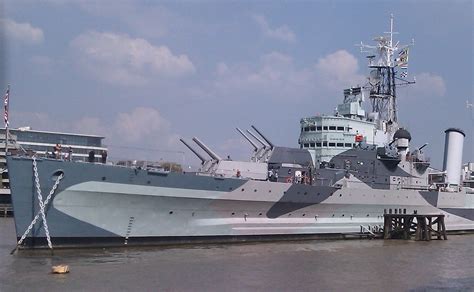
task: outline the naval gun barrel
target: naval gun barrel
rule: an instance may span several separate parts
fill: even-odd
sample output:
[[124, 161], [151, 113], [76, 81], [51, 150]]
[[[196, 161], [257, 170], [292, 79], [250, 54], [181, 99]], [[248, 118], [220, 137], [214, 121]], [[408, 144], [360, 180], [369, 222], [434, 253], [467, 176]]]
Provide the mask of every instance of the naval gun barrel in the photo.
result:
[[241, 129], [237, 128], [236, 129], [249, 143], [253, 146], [255, 151], [259, 150], [258, 149], [258, 146], [244, 133], [243, 132]]
[[222, 159], [208, 147], [199, 140], [198, 138], [194, 137], [191, 139], [199, 146], [213, 159], [219, 161], [223, 160]]
[[261, 136], [270, 147], [272, 150], [274, 147], [273, 143], [272, 143], [253, 125], [250, 126], [257, 132], [257, 134]]
[[263, 145], [263, 148], [266, 148], [268, 145], [264, 142], [257, 136], [255, 134], [248, 130], [246, 130], [247, 132], [248, 133], [259, 142], [259, 143]]
[[428, 145], [430, 144], [427, 143], [425, 143], [420, 147], [417, 149], [420, 150], [420, 151]]
[[206, 160], [206, 159], [193, 148], [185, 141], [182, 139], [179, 140], [190, 150], [200, 159], [202, 163], [200, 164], [204, 164]]

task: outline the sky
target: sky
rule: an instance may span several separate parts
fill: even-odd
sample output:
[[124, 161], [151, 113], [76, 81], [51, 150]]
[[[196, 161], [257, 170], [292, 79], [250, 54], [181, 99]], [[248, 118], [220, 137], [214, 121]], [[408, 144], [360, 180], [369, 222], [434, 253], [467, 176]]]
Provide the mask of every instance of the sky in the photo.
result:
[[474, 115], [465, 102], [474, 102], [473, 67], [473, 1], [195, 1], [117, 1], [45, 0], [41, 1], [7, 0], [0, 3], [0, 88], [11, 86], [10, 105], [10, 122], [12, 127], [30, 126], [37, 130], [59, 131], [103, 135], [111, 158], [127, 158], [157, 160], [173, 160], [186, 165], [196, 165], [200, 162], [179, 142], [179, 138], [198, 137], [218, 154], [236, 159], [248, 159], [251, 148], [235, 130], [235, 126], [246, 129], [255, 124], [275, 145], [297, 147], [301, 118], [318, 114], [331, 114], [343, 97], [343, 89], [364, 83], [368, 70], [365, 57], [355, 45], [363, 41], [370, 44], [372, 38], [389, 30], [390, 14], [394, 15], [396, 38], [401, 44], [416, 43], [410, 52], [408, 79], [416, 78], [416, 84], [398, 90], [399, 121], [413, 135], [412, 146], [430, 143], [426, 150], [435, 167], [441, 168], [444, 148], [444, 130], [450, 127], [462, 128], [466, 133], [463, 161], [474, 161]]

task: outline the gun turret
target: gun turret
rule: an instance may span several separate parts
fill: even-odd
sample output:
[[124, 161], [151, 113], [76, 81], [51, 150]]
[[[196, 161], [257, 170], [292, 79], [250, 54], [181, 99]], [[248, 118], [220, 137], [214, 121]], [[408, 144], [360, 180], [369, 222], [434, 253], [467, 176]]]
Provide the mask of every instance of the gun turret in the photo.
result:
[[185, 141], [182, 139], [179, 140], [190, 150], [201, 160], [201, 164], [204, 164], [206, 161], [207, 160], [193, 148]]
[[198, 139], [199, 138], [193, 137], [192, 140], [199, 146], [213, 159], [217, 161], [221, 161], [222, 159], [215, 153]]
[[257, 134], [261, 136], [270, 147], [272, 150], [274, 147], [273, 143], [271, 143], [257, 128], [253, 125], [250, 126], [257, 132]]
[[260, 138], [250, 131], [248, 130], [246, 130], [247, 132], [248, 133], [254, 138], [261, 144], [262, 144], [263, 148], [266, 149], [268, 145], [261, 140]]
[[254, 147], [254, 151], [257, 151], [258, 150], [258, 146], [246, 135], [245, 134], [241, 129], [237, 128], [236, 129], [250, 144]]

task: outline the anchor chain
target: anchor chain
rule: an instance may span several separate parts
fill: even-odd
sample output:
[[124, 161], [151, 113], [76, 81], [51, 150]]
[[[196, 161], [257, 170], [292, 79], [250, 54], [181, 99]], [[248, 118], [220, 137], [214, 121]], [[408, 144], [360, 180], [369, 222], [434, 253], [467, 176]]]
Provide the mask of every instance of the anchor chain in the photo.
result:
[[33, 163], [33, 168], [35, 180], [35, 185], [37, 193], [37, 197], [39, 202], [40, 210], [36, 215], [33, 220], [30, 224], [25, 232], [20, 239], [17, 244], [17, 248], [21, 245], [39, 218], [40, 214], [43, 222], [43, 226], [45, 231], [49, 248], [52, 249], [52, 245], [48, 227], [45, 212], [45, 208], [48, 204], [52, 196], [55, 192], [61, 180], [65, 176], [62, 172], [56, 180], [51, 190], [45, 200], [43, 201], [37, 166], [36, 157], [34, 156], [32, 157]]

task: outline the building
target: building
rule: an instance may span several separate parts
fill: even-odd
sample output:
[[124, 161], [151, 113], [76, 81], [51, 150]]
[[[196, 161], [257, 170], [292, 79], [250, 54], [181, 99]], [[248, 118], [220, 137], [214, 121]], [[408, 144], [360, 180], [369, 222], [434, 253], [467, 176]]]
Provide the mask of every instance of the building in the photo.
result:
[[[97, 162], [100, 158], [103, 151], [107, 151], [107, 147], [101, 143], [105, 137], [101, 136], [80, 134], [32, 130], [29, 126], [16, 129], [9, 129], [9, 138], [8, 149], [18, 149], [35, 152], [39, 156], [47, 157], [53, 153], [56, 144], [60, 144], [62, 148], [62, 158], [69, 152], [70, 147], [72, 151], [72, 160], [77, 161], [86, 161], [92, 149], [95, 153], [95, 158]], [[11, 202], [8, 175], [8, 171], [6, 166], [5, 151], [5, 127], [0, 130], [0, 170], [2, 174], [2, 181], [0, 189], [0, 204]]]

